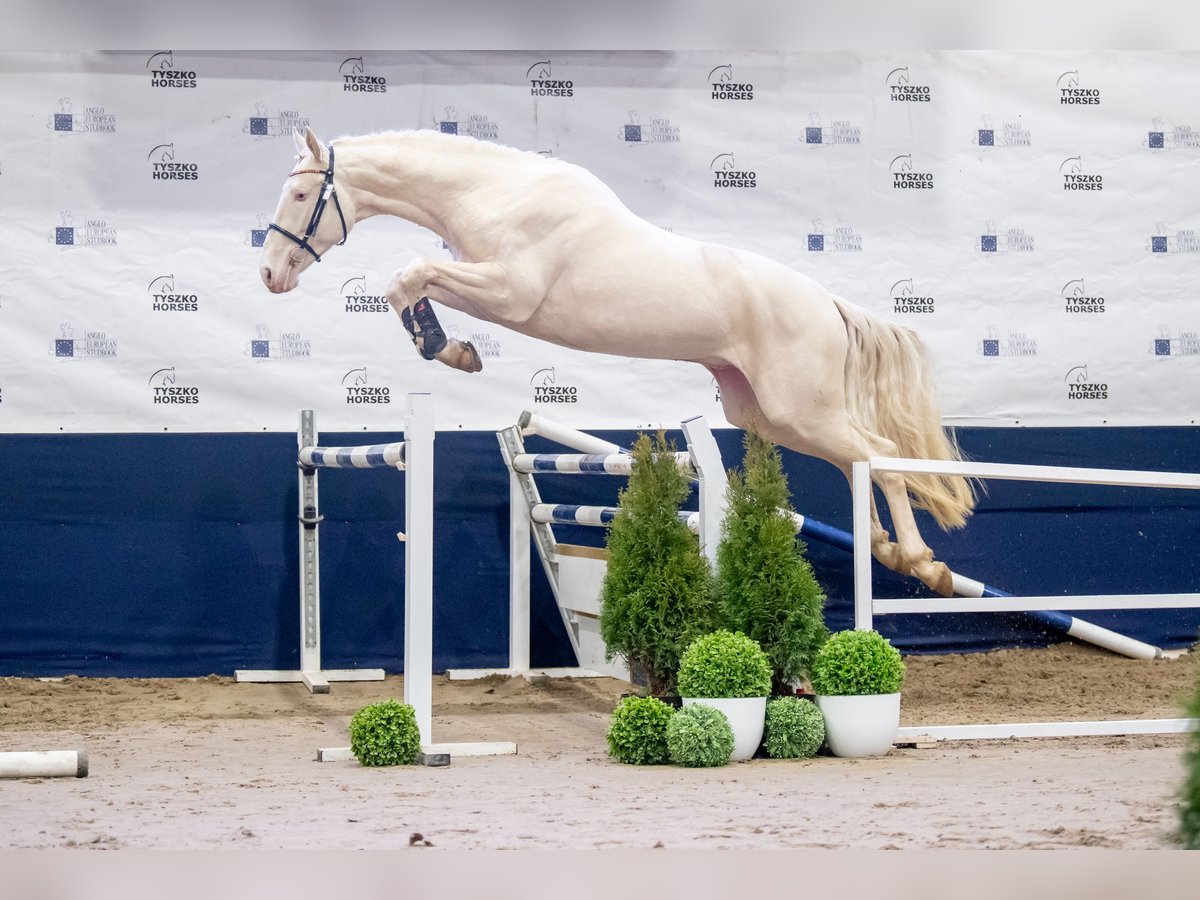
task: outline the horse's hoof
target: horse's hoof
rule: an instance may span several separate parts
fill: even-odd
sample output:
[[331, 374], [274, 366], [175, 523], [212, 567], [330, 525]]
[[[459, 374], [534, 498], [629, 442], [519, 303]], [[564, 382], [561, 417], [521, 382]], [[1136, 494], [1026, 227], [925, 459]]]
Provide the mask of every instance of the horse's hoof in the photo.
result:
[[946, 597], [954, 596], [953, 583], [953, 576], [946, 564], [939, 562], [933, 562], [928, 568], [932, 571], [927, 571], [927, 577], [921, 578], [931, 589], [941, 596]]
[[478, 354], [472, 343], [455, 340], [449, 343], [444, 351], [438, 355], [438, 360], [451, 367], [469, 373], [481, 372], [482, 364]]
[[482, 363], [477, 351], [472, 342], [462, 342], [464, 350], [469, 354], [469, 358], [463, 370], [471, 373], [475, 373], [482, 370]]

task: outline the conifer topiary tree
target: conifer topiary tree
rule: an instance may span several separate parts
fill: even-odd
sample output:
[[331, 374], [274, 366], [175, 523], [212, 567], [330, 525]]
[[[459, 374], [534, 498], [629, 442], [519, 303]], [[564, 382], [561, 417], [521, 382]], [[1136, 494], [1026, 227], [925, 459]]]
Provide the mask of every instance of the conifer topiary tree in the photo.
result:
[[651, 695], [674, 693], [676, 675], [681, 655], [693, 638], [715, 629], [711, 569], [699, 550], [698, 540], [676, 514], [690, 491], [689, 478], [677, 467], [672, 446], [661, 431], [654, 442], [643, 433], [633, 447], [634, 465], [626, 488], [620, 492], [619, 510], [607, 535], [609, 558], [601, 593], [600, 627], [608, 658], [621, 656], [634, 674], [645, 673]]
[[731, 472], [726, 495], [727, 509], [717, 556], [716, 591], [722, 625], [757, 640], [772, 662], [774, 693], [792, 693], [787, 684], [808, 675], [814, 656], [829, 635], [822, 615], [825, 596], [804, 554], [805, 546], [796, 536], [787, 483], [778, 449], [754, 431], [746, 431], [743, 472]]

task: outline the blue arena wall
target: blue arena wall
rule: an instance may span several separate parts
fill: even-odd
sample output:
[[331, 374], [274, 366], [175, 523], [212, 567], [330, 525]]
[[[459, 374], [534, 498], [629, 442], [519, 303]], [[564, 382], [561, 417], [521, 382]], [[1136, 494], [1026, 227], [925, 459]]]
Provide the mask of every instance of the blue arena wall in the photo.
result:
[[[266, 434], [0, 435], [0, 675], [173, 676], [228, 675], [238, 668], [295, 668], [299, 663], [295, 435]], [[929, 543], [957, 570], [1016, 594], [1197, 591], [1200, 587], [1200, 495], [1196, 492], [993, 482], [966, 530], [944, 535], [923, 518]], [[499, 666], [507, 664], [507, 477], [493, 432], [439, 432], [436, 443], [435, 668]], [[325, 666], [403, 668], [403, 551], [394, 534], [404, 528], [403, 477], [391, 471], [321, 471], [323, 648]], [[1200, 469], [1200, 428], [963, 429], [958, 434], [968, 456], [985, 461], [1189, 471]], [[1059, 638], [1009, 615], [880, 618], [878, 627], [909, 651], [941, 652], [1049, 642]], [[842, 476], [826, 463], [784, 452], [797, 510], [849, 531], [850, 494]], [[1184, 647], [1196, 639], [1200, 610], [1080, 613], [1081, 617], [1163, 646]], [[572, 665], [574, 660], [544, 577], [534, 563], [531, 655], [536, 666]], [[814, 543], [809, 556], [828, 594], [827, 621], [834, 630], [851, 625], [852, 580], [848, 556]], [[543, 496], [558, 502], [613, 503], [624, 478], [543, 477]], [[399, 440], [402, 434], [323, 433], [324, 444], [357, 444]], [[923, 592], [876, 567], [879, 594]], [[717, 433], [727, 466], [740, 460], [741, 432]], [[601, 530], [563, 528], [559, 539], [600, 545]], [[600, 436], [626, 446], [637, 436], [633, 431], [603, 431]], [[532, 438], [528, 448], [553, 452], [553, 446]]]

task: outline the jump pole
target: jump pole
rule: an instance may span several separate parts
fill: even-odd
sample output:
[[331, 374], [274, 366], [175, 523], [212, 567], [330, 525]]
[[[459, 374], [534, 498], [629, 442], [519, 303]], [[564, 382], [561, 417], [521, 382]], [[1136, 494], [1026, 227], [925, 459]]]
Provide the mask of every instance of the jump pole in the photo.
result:
[[88, 773], [88, 755], [85, 749], [72, 750], [44, 751], [8, 751], [0, 752], [0, 778], [86, 777]]
[[[1130, 658], [1143, 659], [1163, 658], [1163, 651], [1157, 647], [1059, 611], [1037, 610], [1022, 613], [1048, 629]], [[547, 420], [539, 415], [526, 411], [519, 418], [518, 425], [524, 434], [535, 434], [569, 447], [593, 454], [624, 454], [629, 452], [615, 444]], [[871, 569], [869, 542], [864, 553], [855, 553], [855, 538], [851, 533], [797, 513], [792, 513], [798, 532], [802, 537], [824, 543], [853, 554], [857, 565]], [[616, 513], [616, 507], [558, 506], [557, 510], [537, 509], [533, 515], [547, 517], [548, 521], [589, 525], [607, 525]], [[1012, 595], [977, 580], [952, 572], [954, 596], [969, 598], [1006, 598]], [[712, 527], [712, 516], [685, 514], [693, 531]], [[715, 526], [719, 537], [720, 518]]]

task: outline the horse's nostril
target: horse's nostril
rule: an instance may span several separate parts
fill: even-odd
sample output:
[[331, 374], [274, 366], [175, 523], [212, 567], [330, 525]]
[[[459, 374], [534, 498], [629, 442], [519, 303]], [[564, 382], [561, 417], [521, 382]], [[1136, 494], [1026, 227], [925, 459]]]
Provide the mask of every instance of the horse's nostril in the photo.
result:
[[268, 283], [270, 282], [272, 273], [270, 268], [264, 265], [263, 270], [263, 274], [264, 278]]

